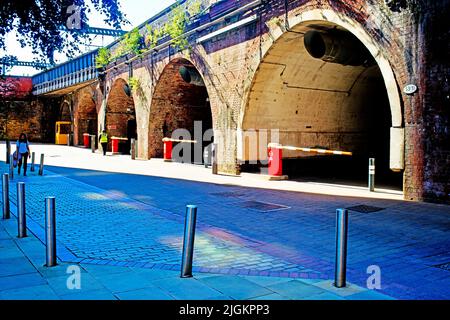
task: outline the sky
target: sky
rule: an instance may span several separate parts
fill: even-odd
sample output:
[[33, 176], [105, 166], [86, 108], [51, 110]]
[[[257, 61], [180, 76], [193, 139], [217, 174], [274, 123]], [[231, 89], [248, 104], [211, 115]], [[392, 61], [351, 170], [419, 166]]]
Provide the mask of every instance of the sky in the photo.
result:
[[[122, 10], [131, 24], [123, 27], [123, 30], [129, 30], [141, 24], [150, 18], [177, 1], [174, 0], [119, 0]], [[0, 57], [7, 55], [16, 55], [20, 61], [33, 61], [34, 57], [31, 52], [31, 48], [28, 47], [22, 48], [16, 39], [15, 33], [11, 32], [6, 38], [7, 51], [0, 50]], [[92, 12], [88, 17], [89, 21], [88, 23], [90, 27], [111, 28], [103, 21], [105, 17], [96, 12], [91, 5]], [[27, 67], [14, 67], [7, 73], [13, 75], [32, 75], [40, 72], [40, 70]], [[97, 46], [103, 46], [110, 43], [115, 39], [112, 37], [92, 36], [92, 40], [91, 44]], [[55, 54], [55, 63], [61, 63], [67, 60], [67, 57], [61, 54]], [[81, 46], [80, 48], [83, 53], [97, 49], [93, 46]]]

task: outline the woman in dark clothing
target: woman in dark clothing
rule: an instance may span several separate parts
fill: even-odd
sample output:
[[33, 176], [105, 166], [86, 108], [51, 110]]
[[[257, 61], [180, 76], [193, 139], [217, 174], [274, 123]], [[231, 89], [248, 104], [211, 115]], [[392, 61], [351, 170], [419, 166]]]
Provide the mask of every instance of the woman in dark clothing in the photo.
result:
[[27, 137], [25, 133], [21, 133], [16, 143], [17, 148], [18, 160], [18, 174], [20, 175], [21, 168], [22, 164], [22, 158], [23, 160], [24, 170], [24, 174], [22, 175], [26, 176], [27, 168], [27, 161], [28, 157], [31, 157], [31, 154]]

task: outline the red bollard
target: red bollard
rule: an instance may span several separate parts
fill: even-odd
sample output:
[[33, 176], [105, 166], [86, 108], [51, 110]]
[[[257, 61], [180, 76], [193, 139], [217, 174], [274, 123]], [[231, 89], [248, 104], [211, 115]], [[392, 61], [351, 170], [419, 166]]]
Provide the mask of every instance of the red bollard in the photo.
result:
[[119, 139], [117, 139], [113, 137], [112, 139], [111, 137], [112, 145], [112, 153], [115, 154], [113, 153], [118, 153], [119, 151]]
[[90, 138], [90, 137], [89, 133], [84, 133], [83, 136], [83, 143], [85, 148], [89, 148]]
[[268, 146], [268, 170], [269, 180], [284, 180], [288, 179], [288, 176], [282, 174], [282, 147], [280, 144], [274, 143], [270, 143]]
[[164, 150], [163, 154], [164, 160], [165, 161], [169, 162], [172, 161], [172, 150], [173, 142], [167, 138], [165, 138], [163, 139], [164, 145]]

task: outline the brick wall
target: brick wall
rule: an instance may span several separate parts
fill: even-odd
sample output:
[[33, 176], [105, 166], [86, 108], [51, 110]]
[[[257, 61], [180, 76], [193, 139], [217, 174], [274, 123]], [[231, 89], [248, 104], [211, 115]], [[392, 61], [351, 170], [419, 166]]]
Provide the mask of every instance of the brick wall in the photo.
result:
[[421, 196], [424, 200], [450, 202], [450, 61], [449, 57], [450, 49], [450, 1], [426, 1], [427, 9], [420, 20], [421, 30], [423, 34], [420, 38], [421, 51], [423, 56], [418, 62], [423, 65], [420, 76], [422, 80], [419, 89], [422, 96], [423, 115], [421, 120], [423, 124], [421, 128], [423, 140], [418, 143], [423, 145], [424, 154], [423, 165], [419, 170], [423, 170], [423, 185], [421, 189]]
[[59, 105], [54, 99], [29, 99], [12, 101], [4, 100], [0, 101], [0, 139], [5, 139], [16, 140], [22, 131], [27, 133], [29, 140], [35, 142], [54, 142], [55, 134], [55, 123], [58, 117]]
[[16, 140], [22, 132], [26, 133], [31, 141], [42, 141], [44, 137], [42, 125], [42, 119], [43, 105], [36, 101], [24, 100], [26, 101], [3, 101], [0, 105], [0, 133], [1, 139], [5, 139]]

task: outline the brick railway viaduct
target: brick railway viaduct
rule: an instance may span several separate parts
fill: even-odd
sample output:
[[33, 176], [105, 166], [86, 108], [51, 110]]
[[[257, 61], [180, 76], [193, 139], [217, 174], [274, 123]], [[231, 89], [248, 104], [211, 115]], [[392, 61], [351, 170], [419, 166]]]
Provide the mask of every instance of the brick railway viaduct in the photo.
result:
[[[372, 0], [368, 1], [352, 0], [227, 0], [210, 2], [208, 9], [186, 29], [191, 48], [180, 51], [170, 44], [170, 39], [160, 41], [156, 49], [139, 57], [127, 55], [110, 64], [100, 79], [92, 63], [94, 53], [90, 53], [33, 77], [33, 95], [43, 106], [57, 104], [59, 113], [53, 118], [73, 121], [74, 144], [81, 144], [83, 132], [95, 134], [106, 127], [110, 135], [138, 138], [138, 157], [145, 159], [162, 156], [162, 138], [177, 128], [192, 130], [194, 121], [202, 120], [204, 129], [213, 128], [216, 135], [227, 130], [232, 133], [219, 141], [219, 171], [234, 174], [254, 168], [246, 163], [250, 160], [266, 160], [266, 140], [257, 142], [262, 151], [256, 158], [249, 153], [250, 144], [244, 137], [250, 132], [278, 129], [280, 144], [310, 147], [318, 146], [354, 152], [355, 156], [351, 166], [367, 168], [367, 157], [374, 156], [377, 160], [377, 171], [400, 181], [405, 199], [450, 202], [449, 93], [449, 1], [429, 1], [425, 12], [416, 13], [412, 7], [394, 11], [391, 6], [399, 1]], [[332, 158], [320, 162], [321, 166], [331, 167], [338, 171], [345, 161]], [[170, 8], [147, 21], [153, 26], [162, 23], [171, 12]], [[285, 161], [304, 159], [310, 155], [289, 151], [284, 153]], [[403, 88], [412, 83], [418, 88], [416, 92], [406, 94]], [[183, 66], [188, 69], [191, 81], [182, 78], [180, 71]], [[139, 83], [130, 89], [130, 77]], [[293, 162], [308, 167], [309, 162]]]

